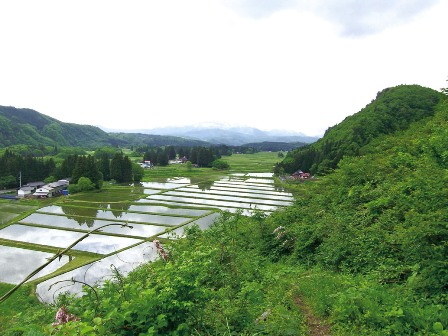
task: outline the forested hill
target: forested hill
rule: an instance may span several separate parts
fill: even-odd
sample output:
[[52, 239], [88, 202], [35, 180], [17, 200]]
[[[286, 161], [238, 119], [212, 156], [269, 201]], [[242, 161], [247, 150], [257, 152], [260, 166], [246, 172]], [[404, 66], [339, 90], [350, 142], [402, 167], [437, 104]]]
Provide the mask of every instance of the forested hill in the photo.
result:
[[78, 146], [89, 147], [95, 144], [100, 145], [112, 144], [109, 135], [98, 128], [93, 126], [64, 123], [45, 115], [31, 109], [21, 109], [13, 107], [0, 106], [0, 126], [1, 130], [0, 137], [0, 146], [4, 147], [18, 144], [33, 145], [45, 145], [52, 146], [56, 145], [63, 146]]
[[4, 106], [0, 106], [0, 147], [5, 147], [19, 144], [37, 146], [70, 146], [88, 148], [97, 148], [103, 146], [130, 146], [147, 145], [152, 146], [173, 145], [198, 146], [208, 144], [203, 141], [186, 139], [178, 137], [143, 134], [137, 134], [108, 133], [95, 126], [74, 124], [62, 122], [31, 109], [26, 109]]
[[377, 94], [376, 99], [356, 114], [348, 117], [338, 124], [328, 129], [323, 137], [314, 143], [294, 150], [288, 153], [284, 160], [276, 167], [276, 171], [283, 170], [287, 173], [291, 173], [299, 169], [316, 174], [324, 174], [336, 168], [342, 157], [347, 156], [356, 156], [362, 154], [362, 148], [381, 135], [391, 134], [397, 131], [408, 129], [413, 123], [427, 117], [434, 115], [435, 108], [444, 95], [437, 91], [417, 85], [402, 85], [385, 89]]

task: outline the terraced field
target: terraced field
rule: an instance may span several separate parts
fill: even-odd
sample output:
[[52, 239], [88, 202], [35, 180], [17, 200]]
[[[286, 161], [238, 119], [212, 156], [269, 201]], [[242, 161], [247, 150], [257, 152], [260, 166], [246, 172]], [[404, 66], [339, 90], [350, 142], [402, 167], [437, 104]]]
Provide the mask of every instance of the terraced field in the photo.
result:
[[83, 283], [91, 284], [100, 283], [118, 272], [125, 274], [142, 263], [158, 257], [152, 240], [177, 239], [183, 235], [185, 228], [196, 225], [203, 229], [210, 227], [222, 211], [234, 212], [239, 211], [243, 214], [249, 216], [258, 211], [269, 213], [275, 210], [293, 204], [293, 195], [275, 187], [272, 173], [237, 173], [206, 183], [194, 184], [187, 178], [173, 178], [160, 182], [144, 182], [138, 186], [112, 186], [98, 193], [72, 195], [41, 207], [30, 207], [14, 212], [16, 205], [5, 203], [0, 204], [2, 220], [11, 222], [0, 229], [0, 282], [17, 284], [35, 269], [44, 264], [54, 253], [69, 246], [78, 239], [91, 232], [60, 259], [55, 261], [29, 281], [36, 286], [37, 294], [43, 302], [52, 302], [56, 295], [61, 292], [81, 293]]

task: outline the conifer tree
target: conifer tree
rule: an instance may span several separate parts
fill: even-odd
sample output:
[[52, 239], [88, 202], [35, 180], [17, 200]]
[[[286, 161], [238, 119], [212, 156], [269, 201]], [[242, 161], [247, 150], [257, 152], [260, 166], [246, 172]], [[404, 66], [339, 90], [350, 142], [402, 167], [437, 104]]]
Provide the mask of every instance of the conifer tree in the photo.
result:
[[111, 161], [110, 168], [110, 177], [119, 183], [132, 182], [132, 163], [128, 157], [123, 155], [123, 153], [116, 153]]
[[98, 166], [100, 171], [103, 175], [103, 180], [107, 181], [110, 180], [110, 161], [109, 157], [107, 153], [101, 153], [98, 162]]
[[98, 168], [94, 159], [91, 155], [86, 156], [78, 156], [77, 158], [75, 167], [72, 174], [71, 183], [76, 184], [81, 177], [85, 177], [89, 178], [92, 183], [94, 183], [96, 189], [101, 188], [103, 178], [101, 173]]

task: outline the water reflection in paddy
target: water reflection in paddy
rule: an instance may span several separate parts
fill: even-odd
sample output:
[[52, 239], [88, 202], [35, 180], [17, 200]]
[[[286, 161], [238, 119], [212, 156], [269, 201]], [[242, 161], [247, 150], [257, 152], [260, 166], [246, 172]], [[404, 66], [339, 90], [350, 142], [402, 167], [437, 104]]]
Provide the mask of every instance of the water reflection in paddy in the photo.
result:
[[272, 184], [275, 182], [271, 179], [267, 179], [255, 178], [250, 178], [245, 181], [247, 183], [265, 184]]
[[209, 190], [201, 190], [196, 188], [186, 187], [176, 189], [175, 193], [176, 192], [185, 192], [201, 194], [213, 194], [217, 195], [240, 196], [244, 196], [248, 197], [252, 196], [258, 198], [281, 200], [293, 201], [293, 196], [286, 193], [274, 192], [265, 192], [257, 190], [251, 191], [252, 190], [239, 191], [234, 189], [228, 188], [227, 189], [213, 188]]
[[272, 173], [248, 173], [245, 175], [252, 177], [260, 177], [271, 178], [275, 175]]
[[[118, 269], [121, 274], [125, 275], [135, 268], [143, 263], [155, 260], [157, 257], [157, 253], [154, 247], [153, 243], [143, 243], [129, 249], [84, 266], [69, 272], [40, 283], [36, 288], [37, 294], [41, 301], [49, 303], [53, 303], [56, 296], [63, 292], [68, 292], [80, 296], [82, 293], [82, 284], [76, 283], [67, 287], [70, 282], [63, 282], [56, 284], [55, 283], [60, 281], [73, 279], [84, 282], [90, 285], [100, 284], [106, 280], [113, 278], [114, 274], [114, 268]], [[54, 284], [49, 291], [49, 287]]]
[[[66, 248], [84, 235], [84, 233], [54, 229], [45, 228], [14, 224], [0, 230], [0, 238], [24, 242], [57, 247], [62, 248]], [[102, 254], [109, 254], [142, 241], [141, 240], [130, 238], [110, 236], [96, 234], [92, 234], [77, 244], [73, 249], [78, 250]]]
[[118, 219], [126, 221], [136, 222], [151, 223], [165, 225], [176, 226], [181, 224], [189, 220], [189, 218], [183, 217], [175, 217], [162, 215], [158, 215], [138, 213], [132, 213], [130, 212], [124, 213], [120, 216], [116, 216], [110, 211], [106, 211], [98, 213], [97, 217], [103, 219]]
[[[177, 215], [192, 217], [197, 216], [201, 216], [205, 215], [209, 211], [204, 210], [181, 208], [175, 208], [163, 206], [134, 205], [129, 204], [127, 207], [127, 211], [133, 212], [146, 213]], [[77, 215], [76, 210], [80, 207], [72, 206], [65, 206], [63, 207], [55, 205], [51, 205], [42, 208], [37, 211], [41, 212], [57, 214], [67, 214], [67, 209], [71, 208], [70, 214]], [[111, 204], [111, 208], [107, 209], [113, 209], [113, 204]]]
[[[49, 261], [47, 259], [52, 257], [55, 255], [47, 252], [36, 251], [13, 247], [3, 246], [0, 245], [0, 282], [12, 284], [18, 284], [27, 276], [36, 269]], [[69, 261], [68, 256], [62, 256], [61, 259], [56, 259], [41, 271], [29, 280], [30, 281], [51, 273], [61, 267]]]
[[[256, 208], [260, 210], [272, 211], [277, 209], [277, 206], [272, 206], [252, 203], [230, 202], [216, 200], [192, 198], [166, 195], [155, 195], [158, 197], [150, 196], [145, 199], [157, 201], [158, 200], [162, 201], [175, 202], [179, 202], [179, 204], [198, 204], [206, 206], [210, 206], [218, 208], [222, 206], [223, 207], [229, 207], [245, 209]], [[144, 200], [140, 200], [140, 202], [144, 202]]]
[[[54, 214], [65, 214], [69, 219], [73, 218], [81, 225], [85, 223], [89, 226], [92, 226], [96, 218], [106, 220], [115, 220], [134, 222], [149, 223], [162, 225], [177, 226], [190, 219], [186, 217], [176, 217], [172, 216], [142, 213], [124, 211], [108, 210], [104, 209], [100, 211], [93, 208], [62, 206], [62, 207], [53, 206], [39, 209], [40, 212], [48, 212]], [[130, 209], [131, 205], [126, 208]], [[174, 214], [174, 210], [171, 214]]]
[[256, 198], [252, 197], [240, 197], [224, 195], [219, 195], [207, 193], [200, 193], [202, 194], [188, 192], [176, 191], [170, 191], [161, 195], [157, 195], [157, 197], [162, 197], [166, 195], [175, 196], [179, 196], [184, 197], [187, 199], [193, 198], [197, 198], [211, 200], [225, 200], [233, 202], [239, 202], [250, 203], [260, 205], [260, 204], [282, 206], [287, 206], [292, 204], [292, 201], [287, 201], [267, 199]]
[[270, 190], [276, 190], [275, 186], [270, 185], [266, 184], [267, 185], [259, 184], [249, 184], [244, 182], [224, 181], [220, 181], [213, 184], [216, 186], [221, 186], [235, 188], [249, 189]]
[[173, 208], [161, 206], [151, 206], [137, 205], [133, 205], [130, 207], [130, 211], [148, 212], [155, 213], [159, 213], [177, 215], [190, 216], [194, 217], [198, 216], [202, 216], [209, 212], [208, 210], [191, 209], [181, 208]]
[[156, 194], [162, 192], [162, 190], [158, 189], [153, 189], [145, 188], [143, 191], [144, 194], [149, 195]]
[[[251, 216], [255, 213], [260, 210], [264, 212], [267, 216], [268, 215], [279, 208], [277, 207], [263, 206], [263, 210], [262, 207], [257, 207], [256, 205], [252, 205], [252, 208], [248, 208], [236, 207], [232, 204], [227, 206], [223, 205], [212, 205], [214, 206], [203, 204], [199, 204], [201, 203], [195, 204], [190, 202], [188, 205], [190, 207], [196, 207], [200, 208], [209, 207], [213, 209], [223, 211], [227, 211], [231, 213], [241, 212], [242, 215], [247, 216]], [[162, 200], [156, 200], [142, 199], [137, 202], [148, 204], [165, 204], [171, 206], [184, 206], [187, 205], [183, 202], [172, 201]]]
[[141, 182], [141, 183], [144, 188], [161, 189], [174, 189], [182, 186], [183, 185], [182, 183], [164, 182]]
[[[232, 192], [243, 193], [259, 194], [266, 195], [270, 195], [288, 197], [292, 199], [293, 199], [293, 197], [292, 193], [287, 192], [283, 191], [276, 191], [272, 189], [266, 190], [267, 189], [242, 188], [238, 188], [222, 186], [214, 186], [209, 189], [209, 190], [213, 191], [215, 190]], [[194, 190], [196, 189], [192, 186], [189, 186], [181, 188], [175, 190]]]
[[173, 178], [168, 178], [167, 177], [166, 182], [169, 182], [181, 184], [189, 184], [191, 183], [191, 179], [189, 178], [179, 177], [175, 177]]
[[184, 235], [185, 229], [186, 229], [195, 225], [197, 225], [200, 229], [204, 230], [210, 227], [216, 220], [220, 215], [219, 213], [214, 213], [207, 216], [198, 219], [184, 226], [180, 227], [162, 235], [159, 236], [162, 238], [176, 238], [181, 237]]
[[[82, 222], [86, 218], [76, 218], [78, 219], [35, 213], [18, 222], [24, 224], [31, 224], [51, 226], [62, 229], [69, 229], [82, 230], [86, 232], [107, 224], [117, 223], [117, 222], [102, 220], [94, 220], [88, 223]], [[133, 227], [109, 226], [102, 229], [102, 232], [141, 237], [149, 237], [159, 233], [167, 229], [165, 226], [161, 226], [133, 223], [128, 224]]]

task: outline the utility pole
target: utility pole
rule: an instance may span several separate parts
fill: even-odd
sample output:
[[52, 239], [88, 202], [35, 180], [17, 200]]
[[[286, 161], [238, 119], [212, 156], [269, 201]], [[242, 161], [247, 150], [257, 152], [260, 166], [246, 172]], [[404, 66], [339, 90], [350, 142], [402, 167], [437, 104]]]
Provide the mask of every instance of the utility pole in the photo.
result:
[[21, 189], [22, 185], [22, 179], [21, 170], [19, 173], [19, 189]]

